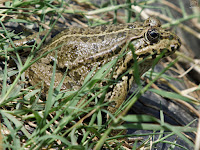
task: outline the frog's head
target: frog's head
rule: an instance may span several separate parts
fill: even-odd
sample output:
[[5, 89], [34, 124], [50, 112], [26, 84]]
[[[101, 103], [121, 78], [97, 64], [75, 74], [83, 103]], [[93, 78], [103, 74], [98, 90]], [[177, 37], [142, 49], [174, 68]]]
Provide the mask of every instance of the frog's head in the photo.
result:
[[[135, 54], [141, 59], [145, 59], [143, 58], [149, 59], [153, 59], [160, 55], [163, 51], [165, 52], [164, 56], [168, 56], [172, 54], [177, 50], [178, 50], [181, 45], [181, 44], [180, 40], [178, 36], [172, 32], [167, 30], [160, 27], [160, 21], [159, 21], [155, 18], [148, 18], [144, 23], [144, 29], [141, 38], [140, 38], [134, 42], [135, 50]], [[148, 57], [146, 57], [150, 55], [152, 56]]]

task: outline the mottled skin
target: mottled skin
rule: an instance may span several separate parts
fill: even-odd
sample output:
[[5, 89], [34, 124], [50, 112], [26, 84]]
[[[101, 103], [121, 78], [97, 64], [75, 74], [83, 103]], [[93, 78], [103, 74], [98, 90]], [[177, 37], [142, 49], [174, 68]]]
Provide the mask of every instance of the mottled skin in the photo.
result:
[[[175, 52], [181, 45], [179, 38], [175, 34], [160, 27], [160, 22], [152, 16], [143, 23], [139, 22], [115, 25], [103, 25], [101, 26], [84, 28], [74, 27], [65, 30], [53, 38], [52, 41], [41, 49], [36, 57], [40, 56], [46, 52], [56, 48], [57, 50], [57, 70], [55, 78], [55, 86], [57, 86], [62, 78], [63, 72], [68, 68], [68, 72], [63, 84], [62, 89], [76, 89], [80, 88], [86, 76], [94, 66], [98, 66], [96, 70], [106, 63], [119, 56], [122, 52], [123, 47], [131, 41], [135, 49], [135, 54], [137, 55], [137, 59], [140, 60], [147, 58], [143, 63], [140, 64], [139, 69], [141, 75], [151, 67], [154, 59], [164, 50], [167, 50], [166, 56]], [[26, 71], [26, 75], [29, 79], [30, 82], [33, 86], [39, 82], [44, 81], [45, 92], [47, 91], [50, 84], [53, 68], [52, 63], [55, 59], [55, 50], [54, 50], [35, 63]], [[120, 106], [125, 99], [134, 79], [132, 72], [131, 70], [127, 75], [123, 76], [119, 83], [111, 87], [106, 97], [110, 100], [115, 102], [115, 106], [108, 109], [113, 113]], [[131, 67], [132, 67], [134, 62], [132, 52], [127, 48], [123, 57], [119, 59], [114, 70], [113, 79], [116, 79]], [[153, 56], [147, 57], [149, 55]]]

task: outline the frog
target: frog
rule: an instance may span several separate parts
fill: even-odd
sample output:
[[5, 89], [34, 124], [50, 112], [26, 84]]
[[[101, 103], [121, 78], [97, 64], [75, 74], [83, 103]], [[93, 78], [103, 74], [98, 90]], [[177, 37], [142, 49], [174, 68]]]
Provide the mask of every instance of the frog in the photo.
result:
[[[108, 75], [112, 74], [112, 80], [117, 80], [120, 76], [121, 78], [115, 85], [110, 86], [105, 98], [115, 103], [107, 108], [112, 114], [117, 110], [124, 101], [134, 81], [134, 74], [133, 66], [136, 61], [144, 61], [138, 65], [139, 76], [142, 75], [151, 68], [155, 59], [164, 51], [166, 51], [163, 57], [169, 56], [170, 55], [180, 48], [181, 44], [180, 38], [174, 33], [161, 27], [161, 23], [156, 17], [150, 17], [143, 22], [137, 22], [122, 24], [103, 25], [92, 27], [71, 27], [63, 31], [57, 35], [47, 44], [42, 47], [36, 54], [35, 58], [42, 57], [30, 66], [25, 73], [28, 80], [31, 85], [35, 85], [43, 81], [44, 88], [44, 92], [47, 92], [49, 88], [52, 76], [53, 68], [53, 63], [56, 59], [56, 69], [54, 87], [58, 86], [67, 68], [67, 74], [62, 85], [61, 90], [76, 90], [80, 89], [84, 82], [84, 80], [94, 67], [96, 67], [92, 75], [92, 76], [103, 66], [114, 59], [118, 58], [116, 64], [115, 68], [111, 69]], [[18, 41], [14, 44], [19, 45], [26, 42]], [[130, 47], [126, 44], [132, 44], [134, 50], [130, 50]], [[123, 57], [117, 58], [122, 53], [124, 53]], [[101, 84], [108, 84], [104, 81], [101, 81]], [[123, 76], [122, 76], [128, 69], [129, 71]]]

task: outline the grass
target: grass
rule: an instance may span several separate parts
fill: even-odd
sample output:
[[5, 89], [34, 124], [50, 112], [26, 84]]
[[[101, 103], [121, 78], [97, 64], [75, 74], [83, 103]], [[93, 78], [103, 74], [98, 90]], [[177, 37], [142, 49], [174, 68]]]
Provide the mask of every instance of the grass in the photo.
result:
[[[53, 89], [54, 80], [56, 68], [56, 60], [54, 63], [51, 85], [47, 94], [49, 96], [45, 101], [42, 97], [42, 90], [31, 86], [26, 88], [24, 71], [40, 58], [34, 58], [35, 52], [39, 50], [44, 41], [43, 39], [39, 45], [35, 45], [31, 46], [31, 51], [23, 65], [20, 51], [18, 47], [12, 48], [8, 47], [9, 43], [14, 47], [13, 39], [18, 39], [28, 36], [24, 35], [15, 34], [12, 29], [8, 29], [8, 23], [16, 22], [25, 28], [33, 29], [34, 25], [38, 28], [40, 32], [46, 28], [51, 29], [55, 26], [66, 23], [66, 18], [77, 25], [92, 26], [103, 24], [131, 22], [143, 17], [146, 10], [145, 8], [160, 10], [163, 12], [161, 19], [165, 17], [172, 20], [162, 26], [164, 27], [179, 26], [182, 22], [194, 18], [198, 18], [197, 14], [186, 15], [183, 6], [181, 9], [184, 13], [183, 17], [175, 20], [170, 12], [168, 7], [155, 7], [150, 5], [156, 1], [145, 1], [138, 3], [136, 2], [132, 3], [128, 0], [118, 6], [114, 0], [100, 5], [94, 4], [88, 1], [82, 2], [76, 0], [77, 4], [71, 4], [64, 1], [17, 1], [5, 2], [0, 10], [1, 14], [1, 48], [0, 53], [3, 69], [0, 73], [1, 87], [0, 103], [1, 123], [1, 129], [3, 137], [2, 142], [4, 149], [101, 149], [105, 147], [112, 150], [112, 144], [115, 143], [116, 149], [122, 149], [123, 141], [118, 138], [132, 137], [136, 138], [134, 143], [132, 149], [149, 148], [155, 148], [158, 143], [167, 143], [172, 149], [179, 147], [183, 149], [187, 149], [187, 147], [177, 143], [177, 140], [169, 141], [168, 138], [175, 135], [181, 139], [192, 147], [199, 148], [183, 133], [190, 132], [188, 133], [196, 132], [197, 128], [190, 127], [190, 124], [183, 126], [174, 126], [164, 122], [165, 118], [162, 108], [160, 111], [160, 119], [151, 116], [143, 115], [126, 115], [131, 108], [142, 94], [148, 90], [152, 91], [167, 98], [171, 98], [193, 103], [199, 103], [193, 98], [187, 97], [177, 93], [153, 89], [151, 87], [154, 83], [162, 77], [168, 80], [178, 80], [163, 74], [180, 60], [178, 58], [168, 64], [166, 68], [159, 73], [149, 72], [145, 75], [153, 79], [144, 87], [139, 86], [137, 90], [128, 98], [115, 114], [111, 114], [106, 108], [110, 103], [104, 101], [109, 85], [116, 85], [116, 81], [112, 81], [107, 75], [115, 65], [116, 59], [105, 65], [92, 76], [92, 72], [89, 73], [82, 86], [79, 90], [64, 91], [60, 91], [63, 80], [61, 82], [56, 89]], [[111, 136], [112, 130], [119, 130], [121, 129], [150, 130], [153, 132], [142, 134], [122, 134]], [[101, 87], [99, 84], [105, 77], [109, 81], [107, 85]], [[10, 66], [11, 59], [15, 61], [16, 67]], [[134, 77], [140, 82], [138, 73]], [[110, 115], [109, 119], [105, 119], [105, 114]], [[137, 64], [132, 68], [137, 72]], [[137, 5], [141, 10], [133, 8]], [[121, 121], [127, 121], [121, 125]], [[145, 137], [147, 138], [141, 139], [137, 137]], [[92, 101], [94, 105], [90, 106]], [[163, 3], [159, 0], [158, 3]], [[66, 74], [67, 69], [63, 78]]]

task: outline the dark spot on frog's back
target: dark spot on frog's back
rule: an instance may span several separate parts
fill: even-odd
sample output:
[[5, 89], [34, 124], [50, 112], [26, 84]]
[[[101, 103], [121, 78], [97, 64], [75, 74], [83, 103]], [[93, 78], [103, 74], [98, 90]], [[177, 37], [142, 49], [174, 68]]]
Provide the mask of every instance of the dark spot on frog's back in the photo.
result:
[[115, 25], [113, 29], [115, 29], [112, 31], [117, 31], [125, 29], [124, 28], [124, 24], [117, 24], [119, 25]]
[[103, 35], [101, 36], [97, 37], [102, 41], [104, 41], [105, 35]]
[[71, 35], [79, 33], [81, 28], [77, 27], [74, 27], [69, 29], [69, 34], [71, 34]]
[[80, 81], [81, 77], [82, 76], [78, 73], [80, 72], [74, 71], [73, 77], [75, 81]]
[[95, 60], [98, 62], [100, 62], [102, 59], [103, 58], [99, 57]]
[[126, 32], [120, 32], [117, 34], [117, 38], [121, 38], [126, 36]]
[[135, 27], [135, 25], [134, 24], [130, 24], [126, 27], [130, 29], [136, 28]]
[[78, 33], [81, 34], [83, 34], [84, 30], [85, 32], [84, 28], [79, 28], [79, 29]]
[[99, 27], [100, 26], [95, 26], [97, 27], [93, 26], [89, 28], [91, 29], [89, 30], [97, 30], [95, 29]]
[[84, 42], [86, 43], [90, 38], [88, 37], [81, 37], [80, 39]]
[[104, 31], [108, 28], [107, 27], [106, 25], [102, 25], [101, 27], [101, 31], [104, 32], [106, 32]]

